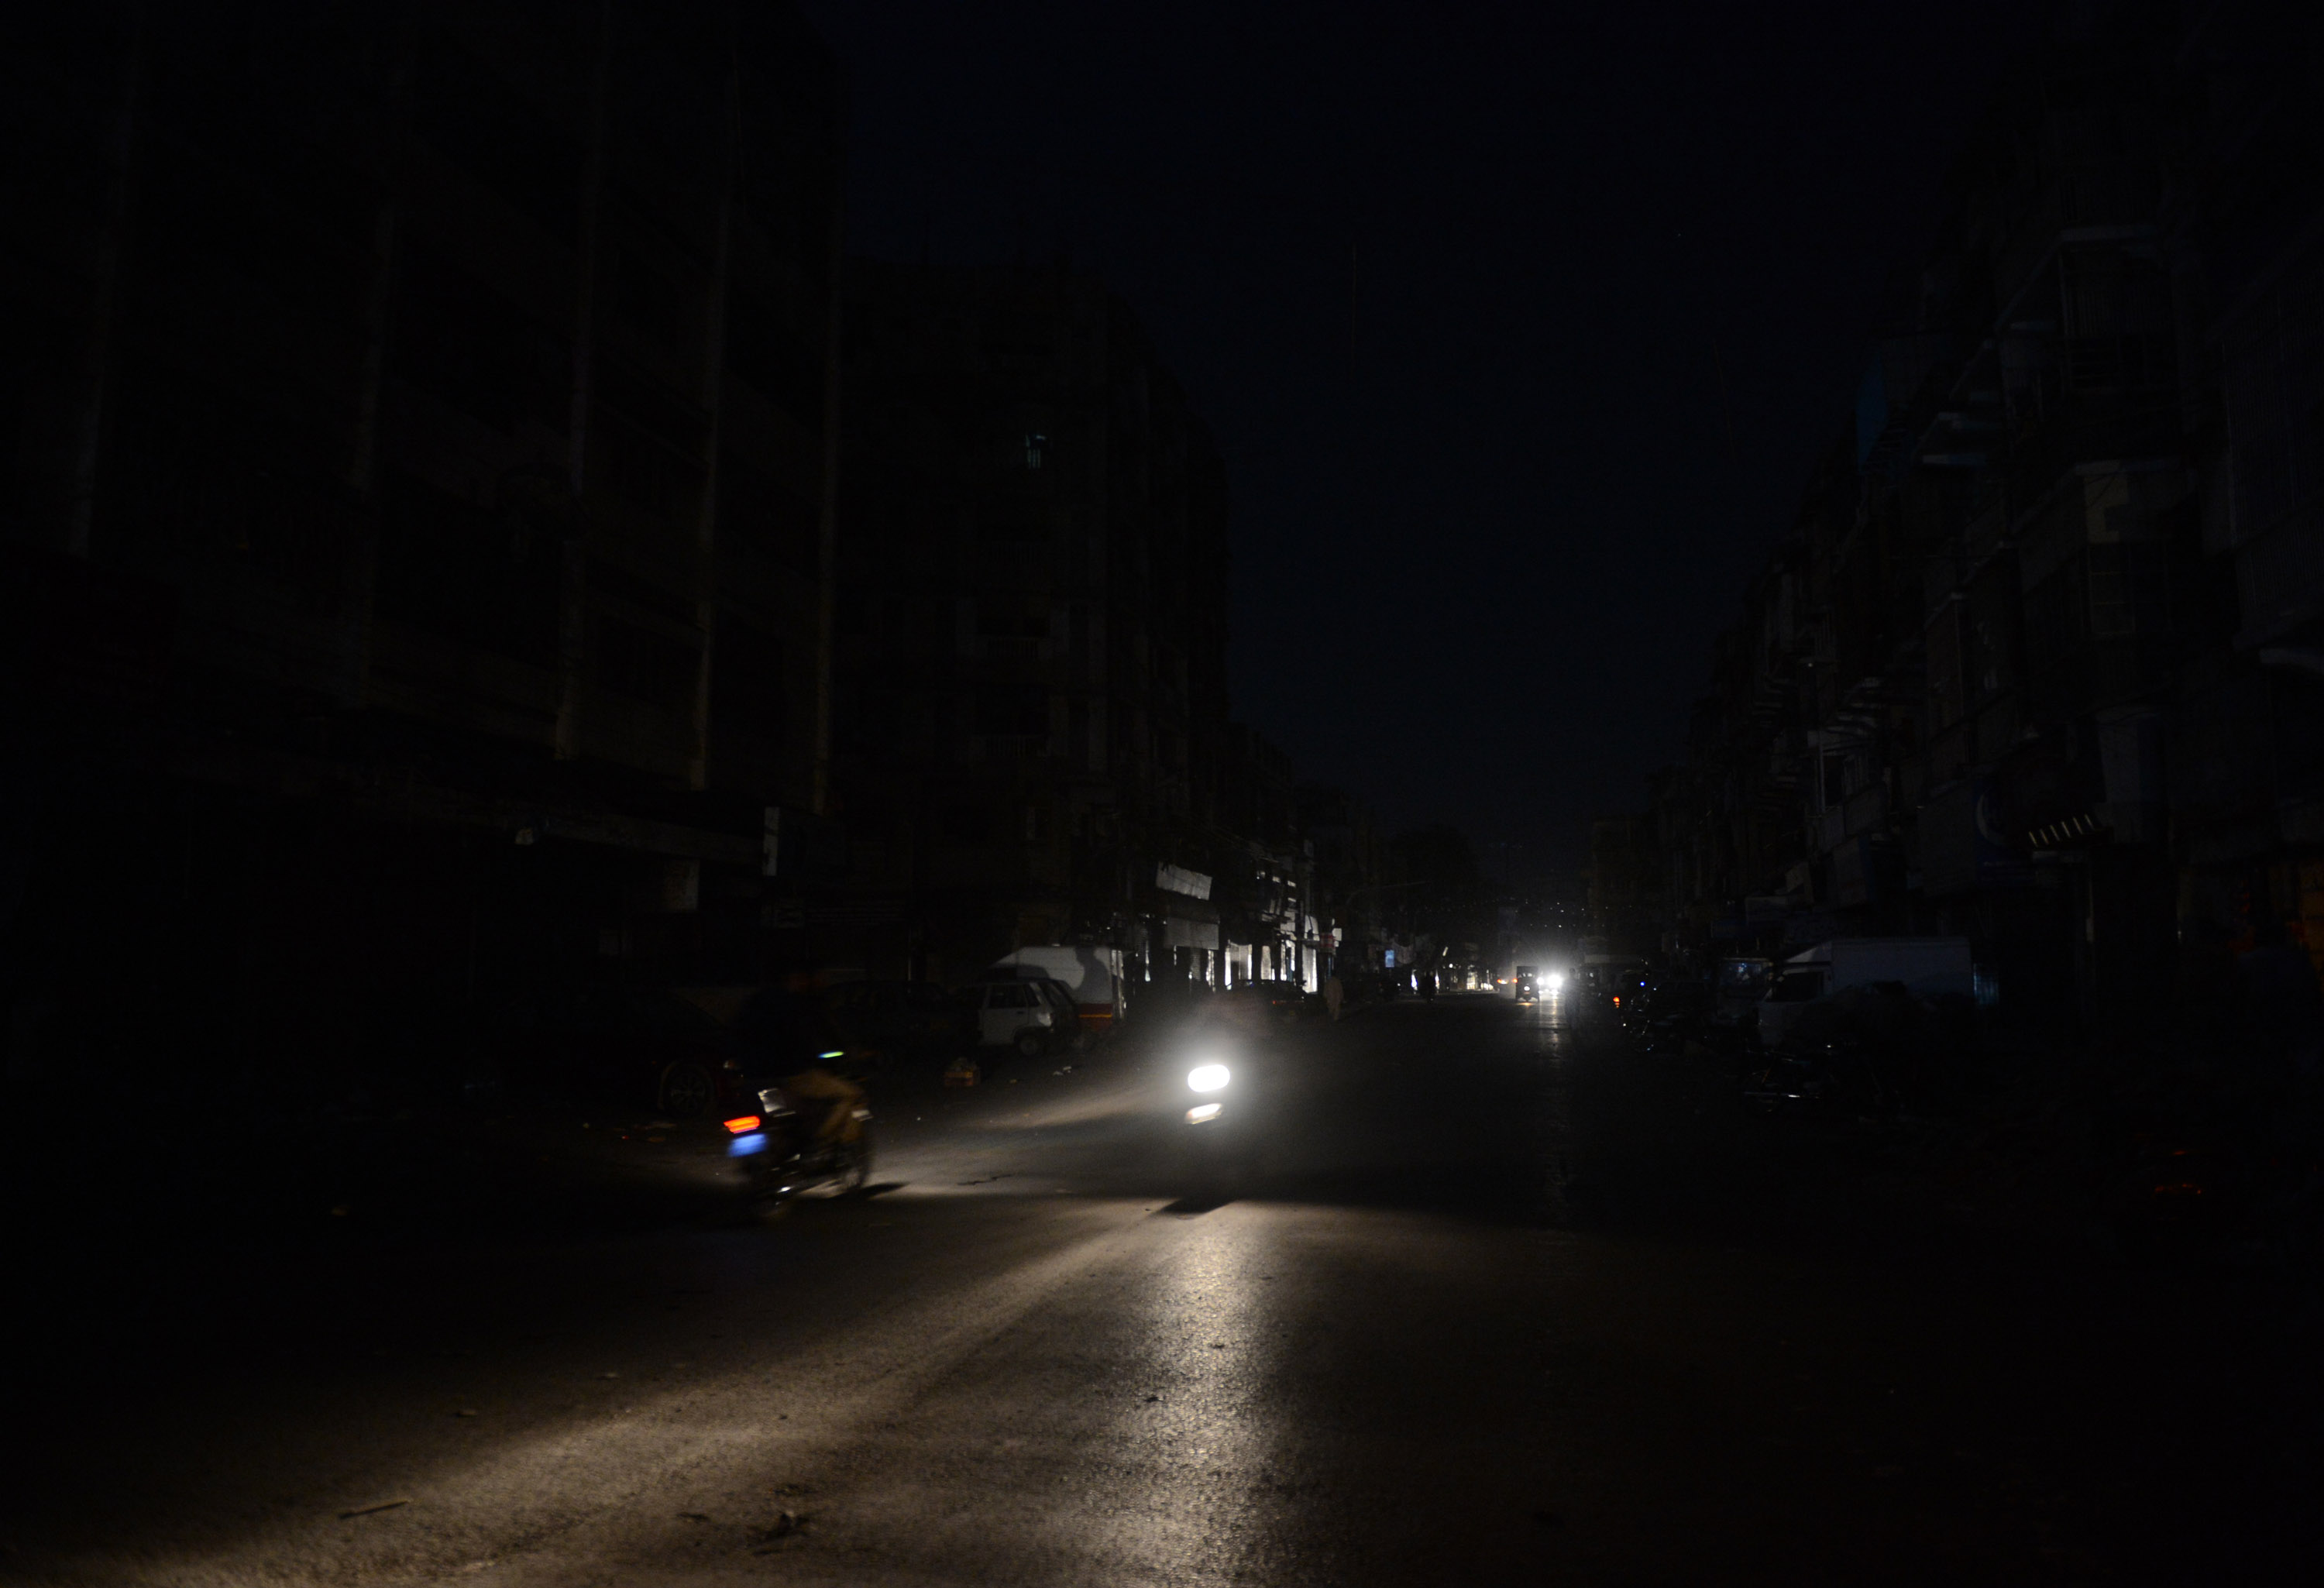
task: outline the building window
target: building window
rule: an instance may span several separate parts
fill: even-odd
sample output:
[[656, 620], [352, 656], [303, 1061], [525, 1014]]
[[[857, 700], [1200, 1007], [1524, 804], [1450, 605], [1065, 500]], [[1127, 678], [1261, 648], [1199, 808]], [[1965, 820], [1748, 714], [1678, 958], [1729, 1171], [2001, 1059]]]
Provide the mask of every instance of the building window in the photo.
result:
[[1028, 470], [1038, 470], [1043, 466], [1044, 455], [1047, 446], [1046, 435], [1036, 432], [1028, 432], [1024, 441], [1025, 464]]
[[1017, 515], [996, 515], [979, 519], [977, 532], [981, 541], [1021, 546], [1046, 546], [1050, 539], [1049, 525], [1038, 518]]
[[974, 698], [973, 731], [982, 736], [1045, 738], [1049, 732], [1049, 698], [1046, 686], [989, 685], [979, 689]]
[[784, 658], [780, 642], [766, 631], [722, 612], [713, 655], [710, 699], [712, 717], [724, 727], [779, 740], [784, 727]]
[[531, 526], [521, 512], [493, 513], [405, 471], [390, 469], [383, 485], [384, 510], [378, 549], [376, 603], [379, 615], [414, 628], [541, 666], [556, 665], [564, 564], [555, 529]]
[[1043, 596], [984, 596], [978, 598], [976, 605], [976, 632], [981, 638], [1044, 641], [1050, 635], [1050, 603]]
[[598, 686], [608, 692], [675, 712], [688, 708], [698, 682], [700, 651], [692, 645], [599, 611], [590, 614], [588, 634], [591, 671]]
[[683, 313], [679, 289], [668, 276], [635, 252], [624, 249], [615, 254], [612, 308], [615, 316], [637, 331], [663, 345], [675, 347], [683, 344]]
[[989, 843], [992, 836], [991, 817], [984, 807], [961, 802], [944, 810], [940, 825], [941, 835], [949, 841], [964, 845], [979, 845]]

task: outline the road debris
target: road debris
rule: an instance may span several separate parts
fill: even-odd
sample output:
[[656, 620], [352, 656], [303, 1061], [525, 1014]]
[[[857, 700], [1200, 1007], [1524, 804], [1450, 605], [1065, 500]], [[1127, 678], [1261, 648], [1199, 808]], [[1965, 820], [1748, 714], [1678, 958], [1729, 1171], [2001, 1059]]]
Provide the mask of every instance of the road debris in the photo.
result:
[[378, 1513], [406, 1506], [413, 1502], [408, 1498], [400, 1498], [343, 1511], [339, 1514], [341, 1519], [349, 1519]]
[[752, 1529], [752, 1536], [761, 1545], [771, 1546], [785, 1539], [802, 1535], [811, 1525], [812, 1518], [804, 1514], [783, 1510], [778, 1514], [777, 1519], [768, 1527]]

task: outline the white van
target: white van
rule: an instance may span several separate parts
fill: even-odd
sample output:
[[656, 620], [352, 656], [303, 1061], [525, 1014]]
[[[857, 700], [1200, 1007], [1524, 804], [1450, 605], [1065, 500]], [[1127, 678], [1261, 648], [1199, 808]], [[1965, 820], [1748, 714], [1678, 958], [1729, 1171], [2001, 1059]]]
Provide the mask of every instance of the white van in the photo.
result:
[[967, 983], [954, 994], [977, 1018], [979, 1045], [985, 1048], [1014, 1048], [1021, 1056], [1031, 1057], [1071, 1045], [1079, 1035], [1080, 1023], [1074, 1001], [1059, 983], [1047, 977], [1019, 976]]

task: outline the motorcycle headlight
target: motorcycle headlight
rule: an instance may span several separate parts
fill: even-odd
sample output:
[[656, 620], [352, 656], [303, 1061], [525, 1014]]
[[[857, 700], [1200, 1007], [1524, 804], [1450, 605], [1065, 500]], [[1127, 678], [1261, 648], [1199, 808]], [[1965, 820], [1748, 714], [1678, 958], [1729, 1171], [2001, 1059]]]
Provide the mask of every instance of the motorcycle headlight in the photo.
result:
[[1216, 1064], [1205, 1064], [1190, 1070], [1187, 1079], [1190, 1089], [1196, 1093], [1213, 1093], [1224, 1090], [1231, 1078], [1226, 1066]]

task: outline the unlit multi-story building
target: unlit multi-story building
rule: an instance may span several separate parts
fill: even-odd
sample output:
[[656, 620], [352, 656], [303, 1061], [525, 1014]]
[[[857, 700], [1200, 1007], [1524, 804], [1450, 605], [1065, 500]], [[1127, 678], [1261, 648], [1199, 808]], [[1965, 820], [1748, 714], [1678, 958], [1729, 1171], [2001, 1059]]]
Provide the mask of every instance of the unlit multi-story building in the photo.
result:
[[12, 660], [11, 895], [28, 988], [78, 965], [103, 977], [134, 964], [238, 1011], [279, 1008], [322, 987], [467, 983], [512, 963], [648, 958], [704, 974], [765, 957], [769, 855], [797, 865], [822, 791], [825, 580], [832, 524], [840, 159], [835, 68], [787, 5], [272, 5], [244, 0], [197, 8], [90, 4], [9, 23], [5, 357], [0, 357], [0, 515]]
[[1136, 978], [1160, 967], [1206, 969], [1222, 949], [1210, 826], [1225, 710], [1227, 494], [1223, 467], [1207, 433], [1125, 305], [1092, 277], [1063, 268], [943, 269], [852, 261], [848, 279], [835, 769], [853, 867], [844, 914], [863, 963], [945, 976], [965, 974], [1020, 946], [1083, 942], [1123, 956]]
[[2315, 43], [2272, 5], [2223, 5], [2189, 26], [2092, 13], [2052, 36], [1995, 98], [1956, 171], [1950, 218], [1864, 379], [1853, 436], [1819, 466], [1795, 525], [1748, 592], [1742, 621], [1720, 640], [1683, 764], [1657, 778], [1654, 827], [1673, 947], [1776, 953], [1842, 930], [1965, 933], [2010, 1005], [2089, 1029], [2144, 1017], [2172, 992], [2226, 988], [2234, 952], [2291, 936], [2324, 961], [2324, 475], [2314, 418], [2324, 397], [2324, 340], [2317, 320], [2324, 195]]

